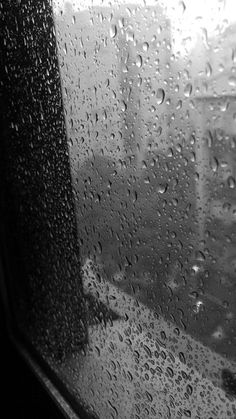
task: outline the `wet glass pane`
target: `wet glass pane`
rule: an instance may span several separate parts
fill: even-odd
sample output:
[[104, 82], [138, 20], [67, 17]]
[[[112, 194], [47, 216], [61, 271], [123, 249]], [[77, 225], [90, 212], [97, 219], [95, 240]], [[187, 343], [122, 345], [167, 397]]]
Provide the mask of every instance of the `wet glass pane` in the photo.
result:
[[67, 359], [60, 368], [60, 375], [70, 389], [101, 418], [232, 418], [236, 417], [236, 362], [235, 343], [236, 321], [236, 196], [235, 192], [236, 148], [236, 5], [234, 0], [184, 1], [62, 1], [54, 0], [54, 13], [74, 196], [75, 201], [82, 276], [89, 312], [88, 328], [89, 342], [84, 353]]
[[0, 257], [7, 283], [2, 287], [2, 275], [0, 275], [0, 294], [9, 297], [9, 311], [12, 315], [11, 319], [12, 333], [17, 341], [24, 345], [32, 355], [37, 351], [50, 363], [80, 349], [87, 340], [86, 313], [79, 270], [78, 258], [79, 250], [74, 212], [74, 203], [71, 185], [69, 160], [65, 129], [52, 8], [49, 1], [36, 2], [24, 1], [0, 2], [1, 28], [2, 41], [1, 45], [2, 61], [0, 80], [0, 127], [1, 131], [0, 154]]

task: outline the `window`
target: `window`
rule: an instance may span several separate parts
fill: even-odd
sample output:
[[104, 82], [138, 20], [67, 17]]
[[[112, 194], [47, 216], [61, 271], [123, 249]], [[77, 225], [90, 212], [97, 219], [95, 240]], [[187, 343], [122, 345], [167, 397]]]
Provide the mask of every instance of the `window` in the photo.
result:
[[235, 193], [236, 127], [236, 86], [235, 1], [140, 1], [56, 1], [36, 5], [16, 3], [12, 16], [10, 41], [4, 43], [10, 52], [16, 51], [16, 38], [21, 44], [21, 56], [7, 54], [10, 64], [5, 70], [7, 85], [16, 95], [12, 112], [7, 119], [11, 138], [7, 143], [7, 184], [16, 203], [12, 217], [17, 220], [20, 250], [21, 282], [13, 281], [9, 293], [13, 297], [13, 311], [17, 318], [18, 332], [54, 379], [71, 406], [81, 417], [116, 418], [236, 418], [235, 300], [236, 296], [236, 197]]

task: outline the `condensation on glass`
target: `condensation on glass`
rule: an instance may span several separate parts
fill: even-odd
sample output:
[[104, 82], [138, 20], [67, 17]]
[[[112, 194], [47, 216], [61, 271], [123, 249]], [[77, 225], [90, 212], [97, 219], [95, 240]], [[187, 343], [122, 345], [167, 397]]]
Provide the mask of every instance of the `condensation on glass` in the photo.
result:
[[89, 317], [89, 342], [84, 353], [67, 359], [60, 368], [60, 375], [70, 388], [99, 418], [172, 418], [189, 417], [197, 419], [221, 418], [236, 418], [236, 357], [235, 344], [236, 322], [236, 195], [235, 191], [236, 149], [236, 6], [235, 0], [187, 1], [76, 1], [72, 2], [55, 0], [53, 5], [74, 193], [75, 199], [84, 292], [87, 296]]

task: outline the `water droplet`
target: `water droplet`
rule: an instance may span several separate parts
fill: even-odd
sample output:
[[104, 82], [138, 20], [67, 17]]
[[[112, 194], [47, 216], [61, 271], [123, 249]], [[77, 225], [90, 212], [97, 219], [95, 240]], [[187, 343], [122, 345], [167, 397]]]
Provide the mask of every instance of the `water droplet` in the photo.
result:
[[170, 146], [170, 148], [168, 148], [167, 153], [168, 158], [169, 157], [173, 157], [174, 153], [173, 154], [173, 150]]
[[203, 252], [201, 251], [197, 251], [196, 254], [196, 260], [202, 262], [206, 261], [205, 260], [205, 256]]
[[182, 1], [180, 1], [179, 4], [179, 8], [181, 13], [183, 14], [185, 11], [186, 10], [186, 6], [184, 2]]
[[167, 191], [168, 185], [166, 184], [159, 184], [157, 188], [157, 192], [163, 194]]
[[182, 102], [180, 99], [177, 103], [176, 108], [178, 110], [182, 108]]
[[227, 180], [227, 181], [229, 188], [234, 189], [235, 187], [235, 179], [231, 176], [229, 176]]
[[127, 106], [125, 102], [123, 100], [121, 103], [121, 109], [124, 113], [127, 109]]
[[126, 64], [122, 63], [121, 68], [122, 73], [128, 73], [128, 68]]
[[236, 48], [233, 48], [232, 51], [232, 57], [231, 55], [233, 63], [236, 64]]
[[143, 61], [141, 55], [137, 55], [136, 60], [136, 66], [139, 68], [143, 67], [142, 66]]
[[219, 165], [219, 164], [218, 160], [214, 157], [211, 159], [211, 163], [210, 163], [212, 171], [215, 172], [217, 172]]
[[125, 24], [124, 18], [120, 18], [118, 21], [118, 24], [120, 28], [123, 28]]
[[147, 355], [147, 356], [151, 358], [152, 354], [151, 350], [150, 349], [147, 345], [144, 345], [143, 347]]
[[192, 85], [193, 84], [189, 83], [185, 86], [184, 93], [185, 97], [190, 97], [190, 96], [192, 92]]
[[168, 376], [172, 378], [174, 376], [174, 372], [172, 368], [168, 367], [167, 368], [167, 374], [170, 375]]
[[183, 352], [180, 352], [179, 354], [179, 358], [182, 363], [186, 364], [186, 361], [185, 356]]
[[192, 386], [188, 384], [186, 388], [187, 393], [190, 395], [192, 395], [193, 391], [193, 390]]
[[156, 96], [157, 100], [157, 104], [159, 105], [163, 103], [165, 98], [165, 91], [161, 88], [160, 87], [157, 91]]
[[160, 333], [161, 338], [162, 340], [166, 340], [166, 334], [164, 330], [163, 329]]
[[110, 36], [111, 38], [115, 38], [117, 34], [117, 27], [114, 23], [112, 26], [111, 24], [110, 31]]
[[231, 87], [236, 87], [236, 77], [235, 76], [231, 76], [230, 78], [229, 76], [228, 83]]
[[223, 72], [225, 68], [223, 64], [221, 64], [223, 63], [219, 64], [219, 72]]
[[212, 68], [209, 62], [206, 64], [205, 70], [206, 76], [209, 77], [212, 75]]
[[220, 108], [222, 112], [228, 111], [227, 110], [229, 106], [229, 102], [226, 100], [225, 100], [221, 103]]
[[112, 415], [113, 418], [118, 417], [118, 412], [116, 408], [110, 401], [109, 399], [108, 402], [108, 403], [112, 410], [114, 414], [115, 415]]
[[189, 418], [192, 416], [191, 413], [191, 411], [189, 410], [184, 410], [184, 415]]
[[149, 44], [146, 42], [144, 42], [142, 47], [144, 52], [147, 52], [149, 48]]
[[173, 206], [177, 207], [178, 205], [178, 199], [177, 198], [173, 198], [172, 201]]
[[191, 152], [190, 157], [190, 161], [194, 163], [195, 161], [196, 163], [196, 156], [194, 152]]
[[140, 87], [142, 84], [142, 79], [140, 76], [137, 81], [137, 87]]
[[127, 43], [129, 40], [130, 42], [134, 41], [134, 33], [132, 31], [128, 30], [126, 33], [126, 39]]
[[147, 391], [145, 391], [146, 396], [149, 402], [152, 402], [153, 401], [153, 397], [152, 397], [151, 393], [150, 393]]

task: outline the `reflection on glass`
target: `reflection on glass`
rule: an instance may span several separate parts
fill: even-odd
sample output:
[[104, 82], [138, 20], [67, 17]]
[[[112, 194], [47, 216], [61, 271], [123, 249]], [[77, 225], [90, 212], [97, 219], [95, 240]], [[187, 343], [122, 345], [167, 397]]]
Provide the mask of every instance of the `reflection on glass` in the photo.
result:
[[120, 1], [111, 6], [109, 2], [54, 1], [54, 9], [71, 164], [71, 169], [75, 198], [84, 288], [89, 298], [89, 342], [87, 354], [67, 361], [61, 369], [62, 376], [99, 417], [139, 418], [156, 417], [236, 418], [235, 338], [236, 326], [235, 292], [236, 282], [236, 196], [235, 192], [236, 148], [236, 43], [235, 3], [231, 1], [189, 2]]

